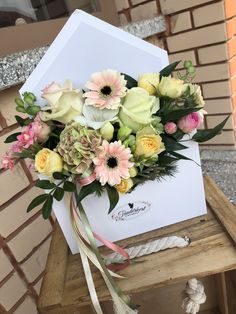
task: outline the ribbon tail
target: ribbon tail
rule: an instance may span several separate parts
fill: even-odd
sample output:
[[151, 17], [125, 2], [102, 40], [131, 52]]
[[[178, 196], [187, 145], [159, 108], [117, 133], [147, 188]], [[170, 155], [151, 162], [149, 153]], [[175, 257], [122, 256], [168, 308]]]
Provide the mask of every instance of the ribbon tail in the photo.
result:
[[102, 274], [104, 280], [111, 295], [113, 302], [113, 307], [115, 314], [137, 314], [138, 312], [137, 310], [133, 309], [132, 309], [119, 297], [111, 284], [105, 274]]
[[84, 252], [85, 251], [81, 250], [80, 253], [82, 263], [86, 280], [89, 291], [91, 298], [93, 306], [97, 314], [103, 314], [101, 307], [99, 302], [94, 284], [90, 267], [87, 256]]
[[[93, 264], [102, 272], [103, 272], [103, 270], [98, 261], [95, 254], [92, 251], [84, 242], [83, 239], [83, 237], [80, 231], [81, 228], [78, 228], [79, 225], [80, 227], [80, 223], [77, 217], [73, 215], [73, 211], [71, 207], [71, 220], [73, 228], [75, 232], [76, 238], [76, 240], [81, 251], [82, 249], [83, 251]], [[125, 278], [111, 271], [109, 271], [109, 274], [114, 277], [121, 278]]]
[[[81, 220], [83, 224], [87, 237], [89, 240], [91, 247], [91, 248], [97, 259], [103, 271], [102, 274], [103, 277], [106, 278], [105, 283], [109, 282], [109, 286], [111, 286], [118, 299], [114, 299], [117, 300], [121, 299], [122, 303], [125, 303], [130, 310], [132, 309], [132, 310], [136, 309], [136, 307], [131, 301], [129, 297], [130, 296], [125, 295], [121, 289], [119, 288], [110, 274], [109, 270], [106, 267], [97, 247], [95, 239], [88, 220], [87, 216], [81, 203], [82, 202], [77, 201], [77, 207], [80, 214]], [[78, 199], [78, 195], [76, 190], [75, 192], [75, 196], [76, 200]], [[120, 303], [117, 301], [118, 306]], [[135, 312], [130, 312], [133, 313], [137, 313]]]

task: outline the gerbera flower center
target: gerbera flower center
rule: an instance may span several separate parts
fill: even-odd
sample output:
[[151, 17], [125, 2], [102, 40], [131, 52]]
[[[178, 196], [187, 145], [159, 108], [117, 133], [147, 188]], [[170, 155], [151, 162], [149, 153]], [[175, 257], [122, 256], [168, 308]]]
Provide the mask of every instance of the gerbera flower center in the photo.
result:
[[118, 163], [117, 158], [115, 157], [110, 157], [106, 160], [108, 161], [106, 162], [108, 167], [110, 168], [114, 168], [117, 167]]
[[110, 86], [106, 85], [107, 86], [102, 87], [101, 92], [103, 95], [108, 96], [111, 94], [112, 90]]

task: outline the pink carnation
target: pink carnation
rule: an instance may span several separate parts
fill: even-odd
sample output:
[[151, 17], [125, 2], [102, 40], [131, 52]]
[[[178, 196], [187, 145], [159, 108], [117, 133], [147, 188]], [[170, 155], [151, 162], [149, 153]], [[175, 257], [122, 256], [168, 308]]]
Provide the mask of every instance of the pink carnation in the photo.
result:
[[19, 147], [20, 146], [24, 148], [28, 148], [34, 143], [35, 139], [35, 135], [31, 125], [29, 125], [23, 128], [23, 132], [19, 135], [17, 137]]
[[202, 116], [197, 112], [193, 112], [183, 117], [178, 121], [178, 125], [179, 129], [183, 131], [185, 133], [190, 133], [197, 128], [198, 128], [202, 121]]
[[177, 125], [173, 122], [167, 122], [164, 126], [165, 132], [168, 134], [172, 134], [176, 132], [177, 130]]
[[14, 161], [11, 156], [9, 152], [7, 152], [3, 157], [1, 161], [1, 167], [5, 169], [10, 169], [11, 171], [14, 167]]
[[22, 147], [21, 147], [19, 142], [17, 142], [13, 144], [10, 149], [12, 151], [10, 152], [16, 153], [20, 153], [22, 151]]

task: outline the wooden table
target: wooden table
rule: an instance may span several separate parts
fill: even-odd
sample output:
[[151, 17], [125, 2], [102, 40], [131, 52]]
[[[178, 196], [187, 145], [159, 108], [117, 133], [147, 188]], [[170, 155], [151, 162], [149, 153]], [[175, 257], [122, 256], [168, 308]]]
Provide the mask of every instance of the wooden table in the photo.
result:
[[[123, 291], [129, 294], [145, 291], [157, 287], [164, 287], [188, 280], [193, 277], [201, 278], [211, 275], [217, 274], [218, 290], [220, 290], [218, 308], [205, 313], [236, 314], [236, 251], [235, 247], [236, 239], [236, 209], [214, 183], [211, 178], [205, 176], [204, 180], [206, 197], [208, 208], [208, 214], [200, 217], [163, 228], [125, 240], [119, 241], [120, 246], [128, 243], [131, 246], [164, 236], [171, 235], [187, 236], [191, 239], [191, 243], [188, 247], [181, 249], [173, 249], [155, 253], [140, 259], [146, 261], [131, 266], [120, 272], [126, 279], [116, 279]], [[39, 313], [60, 314], [70, 314], [75, 313], [88, 314], [93, 312], [80, 258], [80, 255], [73, 255], [69, 252], [67, 244], [58, 224], [55, 225], [45, 273], [38, 304]], [[110, 300], [110, 296], [98, 270], [92, 267], [94, 281], [100, 301]], [[103, 247], [102, 251], [106, 251]]]

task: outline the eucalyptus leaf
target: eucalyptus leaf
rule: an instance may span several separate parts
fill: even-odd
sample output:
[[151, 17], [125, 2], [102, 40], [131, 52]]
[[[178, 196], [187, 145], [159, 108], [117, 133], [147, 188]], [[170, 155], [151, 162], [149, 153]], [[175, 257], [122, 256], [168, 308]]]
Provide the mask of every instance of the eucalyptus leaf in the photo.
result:
[[30, 106], [26, 108], [26, 112], [30, 115], [34, 116], [35, 115], [40, 111], [40, 107], [35, 105], [31, 105], [33, 106]]
[[57, 201], [61, 201], [63, 199], [64, 195], [64, 190], [61, 188], [59, 187], [58, 186], [53, 194], [53, 196]]
[[67, 181], [66, 181], [63, 186], [64, 191], [73, 192], [76, 190], [76, 186], [73, 182]]
[[22, 99], [20, 97], [16, 97], [15, 100], [16, 105], [19, 107], [24, 107], [24, 103]]
[[44, 204], [43, 205], [42, 210], [42, 214], [44, 219], [48, 219], [51, 213], [52, 209], [53, 200], [53, 196], [49, 194], [48, 193], [47, 198]]
[[175, 62], [167, 66], [160, 71], [160, 78], [163, 77], [167, 77], [172, 74], [172, 73], [180, 62], [181, 61], [176, 61], [178, 62]]
[[134, 87], [137, 87], [138, 83], [137, 84], [137, 80], [136, 80], [130, 76], [126, 74], [122, 73], [123, 76], [124, 74], [125, 79], [127, 82], [126, 86], [129, 90], [130, 89]]
[[56, 185], [48, 180], [41, 180], [37, 182], [36, 182], [35, 186], [39, 188], [46, 189], [53, 189]]
[[48, 196], [47, 194], [42, 194], [33, 199], [29, 205], [28, 204], [27, 212], [30, 212], [31, 210], [44, 202]]
[[85, 197], [96, 192], [98, 190], [100, 190], [100, 186], [101, 186], [99, 182], [97, 181], [95, 181], [93, 182], [88, 185], [84, 186], [82, 186], [77, 197], [77, 203], [82, 201]]
[[17, 141], [17, 136], [21, 134], [21, 132], [16, 132], [18, 133], [14, 133], [10, 135], [5, 139], [4, 143], [10, 143], [16, 141]]
[[228, 120], [230, 116], [230, 115], [219, 124], [214, 128], [212, 129], [202, 130], [198, 130], [192, 138], [195, 141], [200, 143], [203, 142], [207, 141], [211, 139], [217, 135], [220, 134], [223, 128]]
[[16, 110], [17, 112], [26, 113], [26, 109], [25, 108], [20, 106], [16, 106]]
[[117, 204], [119, 200], [119, 195], [116, 189], [113, 187], [107, 184], [106, 183], [106, 187], [105, 185], [107, 192], [110, 203], [110, 207], [108, 213], [109, 214], [110, 214]]

